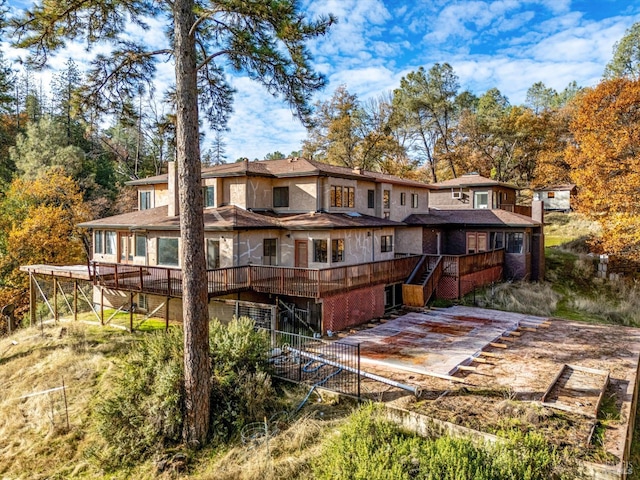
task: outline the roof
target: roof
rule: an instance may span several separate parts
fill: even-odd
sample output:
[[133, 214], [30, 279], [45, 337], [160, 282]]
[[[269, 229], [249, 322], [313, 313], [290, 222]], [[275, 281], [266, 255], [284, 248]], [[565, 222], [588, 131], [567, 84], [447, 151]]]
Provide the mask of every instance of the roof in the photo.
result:
[[[276, 178], [287, 178], [303, 176], [334, 176], [352, 179], [369, 181], [379, 183], [387, 183], [411, 186], [428, 189], [430, 185], [420, 182], [382, 173], [331, 165], [302, 158], [286, 158], [288, 159], [253, 161], [244, 161], [207, 167], [202, 169], [202, 178], [257, 176]], [[151, 184], [168, 183], [168, 176], [165, 174], [157, 176], [126, 182], [126, 184], [134, 186]]]
[[542, 225], [530, 217], [498, 209], [494, 210], [486, 209], [467, 209], [463, 210], [459, 209], [443, 210], [430, 209], [429, 214], [415, 214], [411, 215], [404, 220], [404, 223], [411, 225], [436, 226], [452, 225], [485, 226], [526, 227], [534, 227]]
[[[179, 216], [168, 217], [168, 206], [154, 208], [108, 217], [79, 224], [80, 227], [89, 228], [139, 229], [156, 230], [179, 230]], [[263, 215], [248, 211], [236, 206], [225, 206], [219, 208], [205, 209], [203, 213], [205, 230], [224, 230], [251, 229], [280, 228], [276, 220]]]
[[394, 227], [404, 226], [404, 223], [393, 221], [387, 219], [356, 213], [351, 214], [345, 213], [319, 213], [314, 212], [310, 213], [286, 216], [278, 216], [279, 224], [284, 228], [291, 230], [330, 229], [353, 228], [371, 228]]
[[545, 187], [535, 188], [534, 191], [570, 191], [576, 188], [576, 184], [559, 184], [555, 185], [550, 185]]
[[519, 187], [506, 183], [497, 181], [480, 175], [476, 173], [469, 173], [456, 178], [436, 183], [430, 184], [431, 187], [436, 189], [457, 188], [500, 186], [513, 189], [519, 189]]

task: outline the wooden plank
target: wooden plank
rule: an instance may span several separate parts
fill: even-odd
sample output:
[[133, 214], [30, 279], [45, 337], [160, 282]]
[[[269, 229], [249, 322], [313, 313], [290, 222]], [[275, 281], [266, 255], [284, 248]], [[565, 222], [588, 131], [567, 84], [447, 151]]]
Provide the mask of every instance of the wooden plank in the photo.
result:
[[490, 346], [492, 347], [506, 349], [507, 347], [507, 345], [506, 344], [502, 344], [498, 343], [490, 342], [489, 345]]
[[500, 338], [501, 341], [505, 341], [510, 342], [512, 343], [517, 341], [517, 338], [513, 337], [504, 336]]
[[537, 330], [536, 328], [526, 327], [522, 327], [522, 326], [518, 328], [518, 331], [531, 332], [535, 333]]
[[476, 371], [477, 369], [478, 368], [473, 366], [459, 365], [457, 368], [458, 370], [463, 371]]
[[489, 364], [490, 362], [490, 361], [484, 358], [477, 357], [473, 357], [471, 361], [474, 362], [484, 364]]
[[551, 391], [554, 386], [564, 372], [564, 371], [567, 366], [563, 364], [552, 381], [550, 383], [547, 389], [543, 395], [540, 401], [544, 404], [546, 400], [548, 395]]
[[502, 355], [495, 353], [491, 352], [481, 351], [479, 354], [480, 356], [492, 358], [502, 358]]
[[522, 332], [514, 331], [508, 332], [508, 335], [511, 336], [519, 337], [522, 336]]

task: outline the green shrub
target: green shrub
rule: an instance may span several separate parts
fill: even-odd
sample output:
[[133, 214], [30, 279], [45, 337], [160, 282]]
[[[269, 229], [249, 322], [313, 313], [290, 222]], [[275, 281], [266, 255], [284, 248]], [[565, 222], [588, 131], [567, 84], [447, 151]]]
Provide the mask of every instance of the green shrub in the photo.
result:
[[[181, 329], [173, 329], [168, 332], [145, 334], [133, 347], [118, 369], [110, 389], [95, 407], [96, 428], [106, 448], [93, 447], [88, 454], [97, 458], [105, 468], [114, 468], [132, 465], [169, 446], [180, 443], [183, 423], [184, 399], [183, 335]], [[214, 442], [224, 441], [236, 435], [245, 424], [264, 419], [277, 401], [266, 366], [267, 339], [265, 335], [256, 331], [250, 319], [241, 318], [224, 327], [215, 319], [210, 326], [210, 354], [212, 362], [210, 435]]]
[[513, 479], [524, 480], [544, 480], [563, 477], [557, 472], [560, 460], [554, 448], [548, 445], [542, 436], [531, 434], [511, 434], [505, 441], [494, 444], [473, 442], [469, 439], [448, 437], [422, 438], [405, 432], [382, 418], [380, 406], [368, 405], [356, 411], [345, 426], [323, 446], [322, 452], [313, 465], [313, 478], [320, 480], [383, 480], [390, 479], [457, 480], [461, 479], [488, 480]]

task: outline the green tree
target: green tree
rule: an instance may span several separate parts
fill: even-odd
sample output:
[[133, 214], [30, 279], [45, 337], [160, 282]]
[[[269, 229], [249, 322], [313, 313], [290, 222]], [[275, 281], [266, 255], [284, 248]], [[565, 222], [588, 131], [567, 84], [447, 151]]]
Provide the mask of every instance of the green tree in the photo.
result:
[[547, 87], [541, 82], [535, 82], [527, 91], [525, 105], [532, 109], [536, 115], [552, 108], [557, 102], [556, 97], [557, 99], [558, 93], [553, 88]]
[[[247, 2], [243, 0], [210, 1], [180, 0], [158, 3], [141, 0], [125, 0], [118, 2], [105, 1], [66, 3], [41, 1], [13, 22], [20, 47], [31, 48], [35, 64], [44, 65], [50, 52], [64, 45], [66, 39], [83, 39], [89, 46], [109, 40], [115, 47], [110, 56], [98, 55], [93, 62], [87, 90], [99, 105], [107, 107], [117, 104], [121, 95], [131, 99], [143, 83], [154, 76], [156, 57], [173, 58], [175, 65], [176, 157], [178, 166], [180, 225], [182, 244], [183, 301], [185, 356], [185, 401], [186, 413], [184, 439], [189, 443], [200, 444], [206, 440], [209, 421], [209, 391], [208, 326], [208, 297], [205, 264], [199, 123], [199, 108], [214, 125], [224, 126], [231, 108], [232, 93], [222, 66], [227, 62], [234, 71], [243, 71], [266, 87], [271, 93], [282, 95], [304, 121], [310, 113], [309, 102], [312, 92], [324, 85], [323, 78], [312, 70], [305, 42], [324, 33], [334, 20], [330, 17], [308, 22], [295, 0], [272, 2]], [[126, 22], [131, 21], [144, 28], [148, 28], [145, 19], [151, 17], [167, 20], [167, 47], [157, 50], [133, 43], [126, 37]]]
[[635, 80], [640, 80], [640, 21], [628, 29], [622, 39], [614, 45], [614, 52], [612, 60], [607, 65], [604, 72], [604, 78], [609, 79], [625, 77]]
[[267, 160], [274, 160], [283, 159], [286, 157], [285, 156], [282, 152], [278, 151], [274, 151], [276, 152], [271, 152], [265, 155], [264, 159]]
[[394, 91], [393, 105], [395, 112], [410, 133], [411, 144], [408, 150], [420, 163], [425, 164], [431, 173], [432, 181], [437, 183], [440, 161], [445, 160], [452, 176], [457, 176], [456, 168], [452, 157], [454, 132], [458, 119], [459, 110], [456, 98], [459, 88], [458, 78], [449, 64], [436, 64], [427, 73], [422, 67], [401, 79], [400, 87]]
[[[226, 163], [227, 156], [226, 155], [226, 144], [220, 130], [216, 130], [210, 149], [203, 155], [203, 164], [208, 166], [219, 165]], [[280, 158], [284, 158], [283, 156]]]

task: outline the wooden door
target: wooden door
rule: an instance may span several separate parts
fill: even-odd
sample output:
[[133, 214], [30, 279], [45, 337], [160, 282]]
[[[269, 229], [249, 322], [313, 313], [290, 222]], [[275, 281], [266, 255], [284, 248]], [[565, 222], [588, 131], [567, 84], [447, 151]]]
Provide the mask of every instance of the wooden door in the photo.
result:
[[295, 240], [295, 267], [308, 268], [308, 242], [305, 240]]

